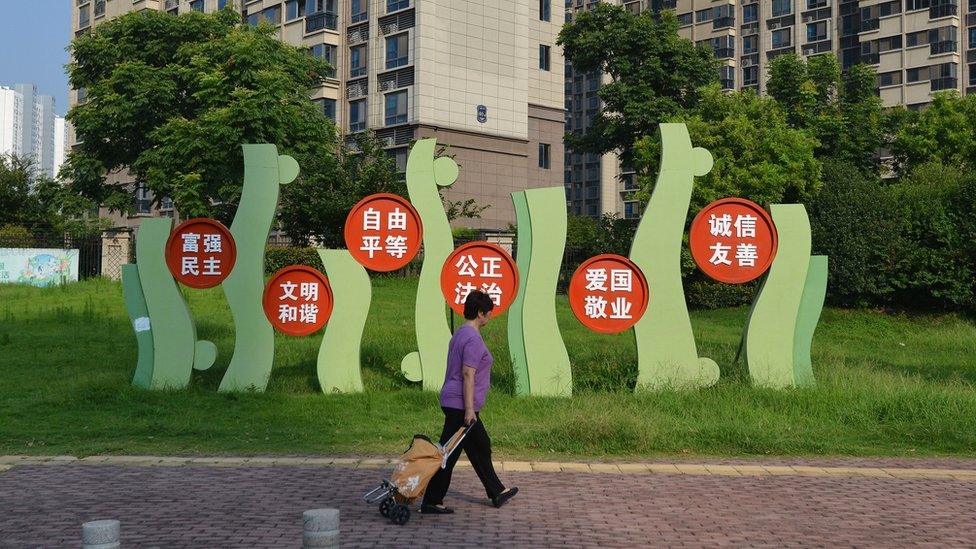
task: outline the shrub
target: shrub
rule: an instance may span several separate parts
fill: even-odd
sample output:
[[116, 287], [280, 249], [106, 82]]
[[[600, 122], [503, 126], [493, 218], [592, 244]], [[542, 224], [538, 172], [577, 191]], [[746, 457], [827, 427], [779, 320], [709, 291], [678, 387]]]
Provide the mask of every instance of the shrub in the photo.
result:
[[324, 268], [320, 257], [315, 249], [310, 247], [267, 247], [265, 255], [265, 273], [269, 275], [274, 273], [283, 268], [292, 265], [304, 265], [312, 267], [324, 273]]

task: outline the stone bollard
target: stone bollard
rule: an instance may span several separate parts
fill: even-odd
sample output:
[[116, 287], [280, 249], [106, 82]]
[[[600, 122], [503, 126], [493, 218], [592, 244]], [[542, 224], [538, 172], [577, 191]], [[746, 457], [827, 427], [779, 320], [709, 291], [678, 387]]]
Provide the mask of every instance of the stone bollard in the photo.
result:
[[315, 509], [303, 512], [303, 549], [334, 548], [339, 547], [339, 509]]
[[82, 549], [117, 549], [121, 547], [120, 538], [120, 522], [117, 520], [98, 520], [96, 521], [87, 522], [82, 525]]

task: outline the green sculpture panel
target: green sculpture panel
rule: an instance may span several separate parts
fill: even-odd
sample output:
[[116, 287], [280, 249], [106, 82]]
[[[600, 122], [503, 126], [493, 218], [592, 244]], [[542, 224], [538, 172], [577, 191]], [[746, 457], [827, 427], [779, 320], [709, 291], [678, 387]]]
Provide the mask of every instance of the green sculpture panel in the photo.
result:
[[[513, 304], [509, 319], [509, 344], [513, 351], [513, 365], [516, 373], [517, 393], [541, 396], [570, 396], [572, 392], [572, 372], [569, 357], [557, 323], [555, 300], [559, 274], [565, 247], [567, 223], [565, 190], [562, 186], [529, 190], [513, 193], [518, 225], [518, 265], [520, 272], [519, 294]], [[527, 388], [518, 386], [527, 380]]]
[[125, 264], [121, 269], [124, 300], [137, 340], [138, 350], [137, 366], [133, 378], [133, 385], [147, 389], [151, 387], [154, 360], [153, 337], [148, 307], [142, 288], [137, 265], [133, 264]]
[[[515, 395], [530, 395], [530, 383], [526, 358], [523, 324], [523, 313], [524, 291], [519, 291], [516, 296], [508, 312], [507, 329], [507, 337], [515, 380]], [[528, 228], [528, 207], [524, 191], [512, 192], [512, 196], [518, 227], [516, 261], [519, 273], [519, 288], [526, 289], [532, 246], [532, 237], [531, 232]]]
[[812, 365], [811, 347], [816, 328], [819, 323], [825, 299], [828, 280], [828, 257], [816, 255], [810, 258], [809, 266], [801, 300], [794, 341], [794, 373], [797, 386], [814, 386], [815, 380]]
[[338, 393], [363, 392], [361, 369], [361, 343], [371, 301], [371, 284], [367, 271], [345, 249], [337, 250], [321, 249], [317, 250], [322, 260], [334, 298], [333, 312], [325, 329], [318, 356], [317, 373], [321, 389], [326, 393]]
[[406, 180], [410, 200], [420, 216], [423, 224], [423, 243], [424, 255], [417, 289], [415, 311], [415, 328], [418, 350], [408, 354], [401, 360], [401, 371], [410, 381], [422, 381], [423, 389], [431, 391], [439, 391], [443, 383], [446, 366], [448, 344], [452, 335], [447, 320], [444, 300], [440, 287], [440, 274], [443, 264], [453, 251], [454, 241], [449, 223], [437, 188], [453, 185], [459, 174], [458, 165], [449, 157], [435, 158], [436, 139], [423, 139], [416, 142], [410, 152], [407, 163]]
[[685, 124], [660, 124], [662, 148], [661, 167], [657, 181], [632, 243], [630, 258], [643, 272], [648, 282], [650, 293], [646, 312], [634, 328], [638, 354], [638, 370], [637, 389], [709, 387], [718, 381], [719, 369], [714, 360], [698, 356], [682, 283], [680, 259], [684, 231], [695, 176], [703, 176], [711, 170], [713, 161], [710, 153], [701, 147], [693, 147]]
[[299, 175], [299, 166], [292, 157], [278, 155], [276, 146], [268, 144], [243, 145], [245, 171], [242, 196], [230, 230], [237, 246], [237, 260], [234, 268], [222, 285], [234, 319], [236, 337], [233, 355], [219, 387], [220, 391], [265, 390], [271, 373], [274, 357], [274, 330], [263, 312], [262, 301], [264, 286], [264, 259], [266, 244], [276, 213], [281, 185], [290, 183]]
[[[151, 332], [153, 341], [153, 355], [148, 387], [152, 389], [184, 388], [188, 385], [192, 370], [209, 368], [216, 359], [216, 346], [208, 341], [197, 341], [195, 327], [189, 309], [177, 283], [169, 271], [165, 259], [165, 249], [172, 227], [172, 220], [167, 218], [144, 219], [139, 227], [136, 245], [138, 261], [137, 266], [138, 278], [145, 301], [147, 316], [151, 321]], [[125, 288], [131, 293], [126, 298], [127, 303], [132, 303], [130, 311], [137, 311], [139, 302], [134, 285], [131, 281]], [[137, 375], [133, 383], [145, 384], [146, 368], [140, 370], [137, 364]]]
[[[779, 243], [776, 256], [754, 302], [745, 332], [745, 354], [750, 376], [757, 386], [783, 388], [799, 385], [794, 355], [804, 350], [797, 346], [797, 335], [812, 339], [812, 331], [807, 323], [814, 312], [819, 319], [819, 310], [811, 310], [801, 323], [801, 306], [807, 286], [808, 274], [811, 264], [811, 238], [809, 218], [802, 204], [773, 204], [770, 209], [777, 230]], [[809, 301], [816, 301], [817, 288], [811, 287]], [[803, 346], [809, 356], [809, 342]], [[812, 280], [817, 284], [819, 273]], [[812, 383], [812, 370], [809, 375]]]

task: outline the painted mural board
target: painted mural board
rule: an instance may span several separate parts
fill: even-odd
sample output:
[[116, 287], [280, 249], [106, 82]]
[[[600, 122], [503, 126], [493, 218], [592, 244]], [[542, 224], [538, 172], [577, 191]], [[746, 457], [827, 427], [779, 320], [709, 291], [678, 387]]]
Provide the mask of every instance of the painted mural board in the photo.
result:
[[15, 248], [0, 248], [0, 283], [16, 283], [27, 284], [39, 287], [44, 287], [77, 281], [79, 277], [79, 249]]

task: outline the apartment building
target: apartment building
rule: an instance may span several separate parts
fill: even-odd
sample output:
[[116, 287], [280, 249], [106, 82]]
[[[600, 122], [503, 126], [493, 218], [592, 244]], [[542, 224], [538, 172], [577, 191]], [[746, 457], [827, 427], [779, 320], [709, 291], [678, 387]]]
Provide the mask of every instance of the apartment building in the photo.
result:
[[0, 154], [31, 157], [38, 173], [52, 178], [56, 176], [60, 164], [57, 160], [56, 148], [58, 140], [57, 127], [64, 124], [64, 119], [56, 115], [54, 97], [39, 94], [34, 84], [17, 84], [11, 87], [0, 86]]
[[[486, 229], [502, 229], [515, 221], [509, 193], [523, 188], [559, 185], [563, 174], [563, 57], [554, 43], [565, 16], [558, 0], [71, 0], [74, 9], [73, 28], [77, 34], [128, 11], [154, 8], [176, 14], [192, 10], [211, 12], [231, 4], [249, 24], [267, 23], [276, 26], [281, 40], [309, 48], [311, 54], [326, 58], [335, 68], [334, 76], [311, 96], [347, 137], [369, 128], [376, 132], [403, 168], [411, 140], [436, 136], [462, 167], [460, 178], [445, 194], [451, 200], [475, 199], [479, 205], [490, 205], [480, 219], [457, 221], [461, 224]], [[136, 182], [132, 182], [138, 212], [149, 216], [150, 194]], [[84, 90], [72, 94], [72, 102], [84, 100]], [[117, 219], [119, 223], [134, 224], [138, 221]]]
[[[919, 109], [930, 102], [932, 93], [949, 89], [968, 94], [976, 90], [976, 0], [611, 0], [636, 13], [647, 10], [674, 10], [680, 22], [679, 35], [712, 48], [719, 60], [719, 79], [724, 89], [766, 91], [769, 62], [777, 56], [792, 52], [804, 57], [834, 52], [844, 69], [861, 62], [873, 65], [878, 73], [878, 93], [886, 106], [903, 105]], [[606, 212], [638, 218], [640, 205], [628, 199], [634, 187], [632, 170], [620, 165], [616, 155], [588, 155], [566, 150], [564, 181], [570, 213], [595, 216]], [[577, 74], [567, 65], [566, 76], [566, 131], [584, 130], [600, 107], [596, 93], [604, 74]], [[579, 10], [591, 9], [601, 0], [565, 0], [567, 22]]]

